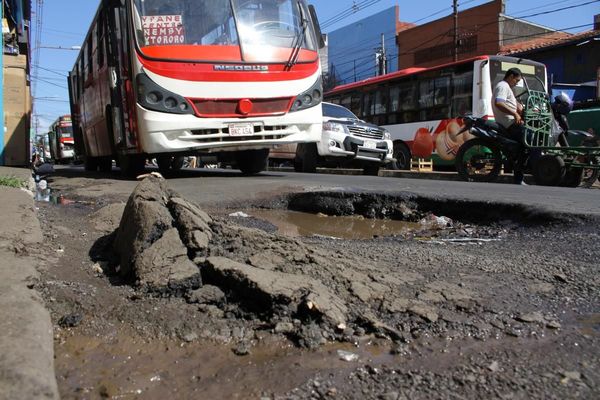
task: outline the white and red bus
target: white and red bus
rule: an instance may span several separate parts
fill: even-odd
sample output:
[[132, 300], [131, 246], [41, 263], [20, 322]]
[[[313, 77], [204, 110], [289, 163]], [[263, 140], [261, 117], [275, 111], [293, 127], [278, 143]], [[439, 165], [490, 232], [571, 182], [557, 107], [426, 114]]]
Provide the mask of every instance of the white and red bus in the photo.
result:
[[140, 172], [147, 158], [156, 158], [161, 169], [180, 169], [184, 155], [214, 155], [221, 161], [234, 162], [244, 174], [258, 173], [265, 168], [269, 149], [282, 144], [316, 142], [321, 134], [322, 81], [318, 52], [323, 42], [314, 8], [302, 0], [102, 0], [69, 77], [70, 97], [77, 151], [84, 156], [86, 170], [110, 170], [114, 158], [126, 174]]
[[65, 115], [60, 117], [50, 125], [48, 135], [48, 142], [50, 157], [54, 162], [58, 164], [71, 161], [74, 157], [74, 142], [71, 115]]
[[[460, 117], [466, 115], [493, 119], [491, 100], [493, 88], [504, 76], [508, 68], [515, 67], [520, 69], [529, 87], [534, 90], [543, 91], [547, 86], [546, 68], [543, 64], [529, 60], [500, 56], [482, 56], [476, 58], [429, 68], [411, 68], [354, 83], [338, 86], [325, 94], [325, 100], [349, 108], [360, 118], [385, 128], [389, 131], [394, 147], [395, 166], [399, 169], [409, 169], [411, 157], [432, 158], [435, 166], [452, 165], [460, 145], [470, 138], [468, 134], [458, 134], [462, 127]], [[519, 85], [524, 86], [523, 80]]]

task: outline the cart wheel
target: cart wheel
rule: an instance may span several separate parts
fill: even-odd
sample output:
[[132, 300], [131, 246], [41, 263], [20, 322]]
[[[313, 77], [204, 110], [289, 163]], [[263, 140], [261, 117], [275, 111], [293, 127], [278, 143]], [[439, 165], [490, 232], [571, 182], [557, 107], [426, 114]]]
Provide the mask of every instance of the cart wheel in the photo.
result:
[[561, 181], [560, 185], [564, 187], [578, 187], [582, 183], [584, 171], [580, 166], [575, 168], [568, 168], [562, 181]]
[[[595, 168], [583, 168], [583, 175], [581, 187], [586, 188], [591, 188], [595, 182], [599, 179], [600, 174], [600, 170]], [[591, 164], [596, 167], [600, 164], [600, 157], [595, 157], [591, 160]]]
[[533, 166], [533, 174], [536, 184], [547, 186], [556, 186], [560, 184], [564, 177], [566, 172], [564, 161], [560, 156], [548, 154], [540, 157]]

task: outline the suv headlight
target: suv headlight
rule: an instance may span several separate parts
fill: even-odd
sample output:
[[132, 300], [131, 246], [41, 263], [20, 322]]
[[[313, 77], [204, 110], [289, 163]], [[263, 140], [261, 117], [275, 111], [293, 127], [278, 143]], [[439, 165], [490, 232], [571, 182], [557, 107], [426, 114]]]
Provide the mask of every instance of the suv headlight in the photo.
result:
[[343, 133], [347, 133], [347, 127], [342, 124], [334, 122], [328, 121], [323, 123], [323, 130], [325, 131], [329, 131]]
[[384, 131], [383, 135], [383, 139], [386, 140], [391, 140], [391, 136], [389, 132], [388, 131]]

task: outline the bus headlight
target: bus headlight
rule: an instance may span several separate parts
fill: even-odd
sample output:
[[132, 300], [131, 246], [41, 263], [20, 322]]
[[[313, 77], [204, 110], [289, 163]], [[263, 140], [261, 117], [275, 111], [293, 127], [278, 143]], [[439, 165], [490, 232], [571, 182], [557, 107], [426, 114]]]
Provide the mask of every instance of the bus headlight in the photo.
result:
[[291, 112], [299, 111], [310, 108], [316, 106], [320, 104], [322, 99], [322, 80], [320, 77], [313, 86], [308, 90], [296, 97], [293, 104], [291, 108]]
[[180, 114], [194, 114], [193, 108], [189, 104], [185, 98], [169, 91], [161, 87], [154, 82], [144, 73], [139, 73], [136, 78], [137, 84], [137, 100], [140, 105], [147, 109], [160, 112]]

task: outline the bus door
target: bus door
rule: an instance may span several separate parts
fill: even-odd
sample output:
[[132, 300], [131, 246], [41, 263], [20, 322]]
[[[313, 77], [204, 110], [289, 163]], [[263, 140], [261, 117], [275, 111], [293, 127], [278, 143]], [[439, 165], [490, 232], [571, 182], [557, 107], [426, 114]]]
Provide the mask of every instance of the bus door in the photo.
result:
[[131, 85], [129, 74], [131, 67], [130, 59], [128, 55], [129, 48], [127, 31], [126, 6], [122, 0], [110, 0], [106, 9], [107, 13], [108, 33], [106, 39], [107, 56], [109, 72], [111, 107], [111, 117], [112, 127], [109, 126], [109, 133], [117, 151], [135, 147], [135, 139], [131, 125], [129, 112], [135, 112], [135, 110], [129, 110], [126, 89], [126, 85]]

